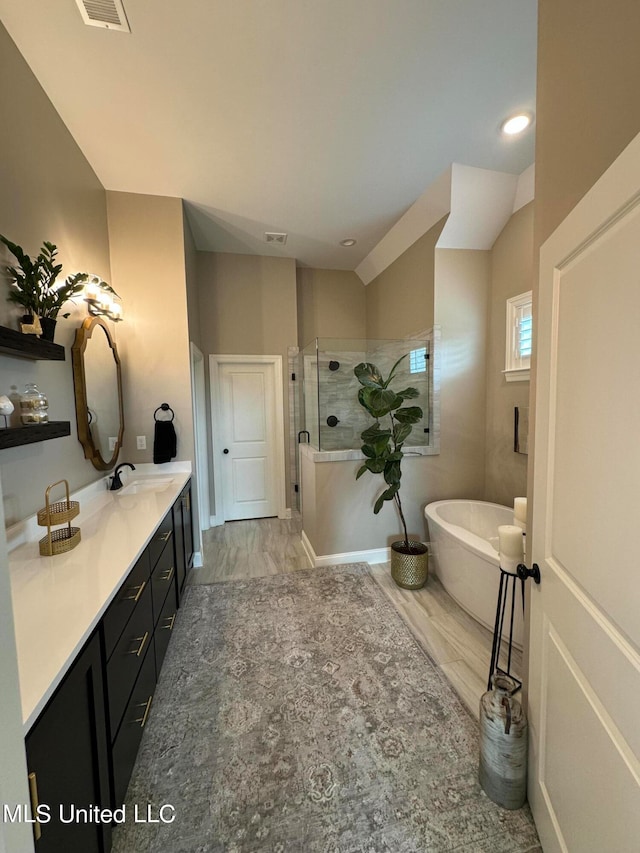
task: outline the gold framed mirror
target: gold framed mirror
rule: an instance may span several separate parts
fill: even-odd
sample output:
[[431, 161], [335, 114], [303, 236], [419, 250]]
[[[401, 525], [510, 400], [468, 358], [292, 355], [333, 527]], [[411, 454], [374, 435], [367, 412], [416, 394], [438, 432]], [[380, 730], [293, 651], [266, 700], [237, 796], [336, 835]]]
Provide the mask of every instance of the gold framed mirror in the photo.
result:
[[76, 332], [75, 339], [71, 349], [74, 383], [78, 439], [82, 444], [85, 457], [99, 470], [109, 470], [116, 464], [124, 432], [124, 421], [122, 393], [121, 365], [116, 346], [105, 321], [99, 316], [87, 318]]

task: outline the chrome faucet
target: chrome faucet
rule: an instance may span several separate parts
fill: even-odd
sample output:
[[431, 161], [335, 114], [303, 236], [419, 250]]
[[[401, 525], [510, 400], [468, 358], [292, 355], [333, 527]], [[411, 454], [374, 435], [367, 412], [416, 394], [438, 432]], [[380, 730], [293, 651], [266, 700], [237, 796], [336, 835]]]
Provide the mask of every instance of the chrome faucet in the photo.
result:
[[129, 467], [131, 470], [135, 470], [135, 466], [131, 463], [124, 462], [117, 465], [114, 471], [109, 490], [118, 490], [123, 487], [119, 472], [121, 468], [125, 467]]

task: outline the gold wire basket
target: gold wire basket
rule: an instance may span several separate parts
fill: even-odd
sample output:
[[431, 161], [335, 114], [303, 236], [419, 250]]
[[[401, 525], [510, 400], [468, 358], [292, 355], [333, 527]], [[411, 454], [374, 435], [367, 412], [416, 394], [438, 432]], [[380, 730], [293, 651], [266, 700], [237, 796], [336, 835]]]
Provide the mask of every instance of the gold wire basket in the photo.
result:
[[[78, 501], [70, 501], [69, 486], [67, 479], [63, 479], [47, 487], [45, 494], [45, 508], [38, 511], [37, 516], [38, 525], [48, 527], [48, 534], [39, 541], [40, 556], [51, 556], [68, 552], [78, 545], [81, 539], [81, 533], [80, 528], [71, 526], [70, 521], [79, 514], [80, 508]], [[66, 490], [66, 500], [51, 504], [49, 500], [50, 492], [54, 487], [64, 483]], [[67, 527], [52, 531], [52, 525], [67, 523]]]

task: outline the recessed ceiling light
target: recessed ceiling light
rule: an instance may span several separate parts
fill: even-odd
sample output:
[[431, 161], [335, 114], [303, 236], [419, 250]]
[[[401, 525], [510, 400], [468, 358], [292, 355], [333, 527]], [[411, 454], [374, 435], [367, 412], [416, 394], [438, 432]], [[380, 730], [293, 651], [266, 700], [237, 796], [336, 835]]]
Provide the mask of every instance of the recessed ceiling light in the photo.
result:
[[348, 238], [340, 241], [340, 245], [344, 247], [351, 247], [355, 245], [357, 241], [352, 238]]
[[525, 113], [520, 113], [509, 118], [502, 124], [501, 129], [504, 134], [511, 136], [516, 135], [524, 131], [531, 124], [532, 120], [531, 114]]

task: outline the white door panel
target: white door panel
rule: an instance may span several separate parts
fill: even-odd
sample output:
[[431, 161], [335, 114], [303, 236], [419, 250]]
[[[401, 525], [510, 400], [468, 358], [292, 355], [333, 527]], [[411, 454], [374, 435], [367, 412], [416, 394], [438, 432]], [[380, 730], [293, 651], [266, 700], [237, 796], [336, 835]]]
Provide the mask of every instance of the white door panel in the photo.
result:
[[247, 363], [224, 363], [219, 367], [221, 410], [220, 416], [222, 456], [220, 460], [223, 475], [224, 497], [224, 520], [232, 520], [274, 516], [278, 514], [277, 497], [277, 452], [276, 418], [275, 369], [274, 364]]
[[[635, 822], [633, 809], [637, 806], [637, 782], [623, 755], [618, 748], [620, 737], [610, 716], [552, 625], [548, 624], [545, 636], [543, 669], [547, 687], [544, 698], [543, 713], [545, 724], [541, 749], [542, 782], [546, 788], [568, 851], [632, 851], [632, 846], [613, 846], [613, 838], [626, 836], [630, 843], [628, 820]], [[568, 753], [577, 756], [589, 766], [578, 772], [574, 763], [566, 760]]]
[[267, 461], [263, 456], [254, 458], [237, 458], [232, 461], [232, 478], [233, 500], [237, 503], [243, 503], [268, 500], [268, 490]]
[[264, 372], [241, 372], [234, 370], [229, 374], [231, 394], [232, 430], [232, 439], [234, 443], [255, 442], [266, 442], [266, 425], [265, 400], [266, 394]]
[[638, 559], [624, 531], [638, 528], [638, 501], [619, 497], [640, 494], [640, 453], [629, 453], [632, 436], [640, 436], [640, 336], [637, 325], [640, 320], [640, 209], [636, 209], [613, 227], [556, 276], [558, 290], [556, 368], [557, 381], [550, 536], [550, 555], [568, 569], [578, 583], [630, 637], [640, 644], [640, 585], [625, 583]]
[[545, 852], [561, 850], [579, 853], [630, 853], [639, 849], [640, 821], [640, 585], [636, 581], [635, 539], [640, 511], [640, 336], [636, 330], [640, 319], [640, 136], [624, 153], [542, 247], [537, 322], [537, 381], [532, 553], [541, 570], [541, 586], [531, 586], [529, 710], [531, 736], [529, 798]]

